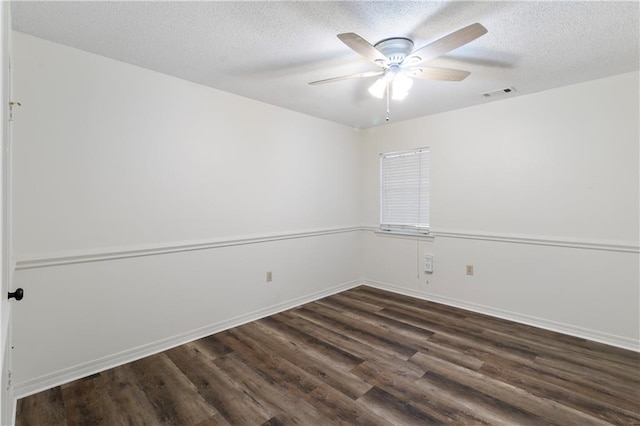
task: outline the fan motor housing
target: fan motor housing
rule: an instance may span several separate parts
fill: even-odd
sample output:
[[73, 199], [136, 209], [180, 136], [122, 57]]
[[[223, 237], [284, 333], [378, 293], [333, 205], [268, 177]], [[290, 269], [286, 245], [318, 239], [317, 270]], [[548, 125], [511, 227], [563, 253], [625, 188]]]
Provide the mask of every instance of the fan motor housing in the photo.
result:
[[397, 38], [390, 38], [382, 40], [375, 44], [374, 47], [387, 57], [390, 63], [395, 64], [399, 64], [412, 52], [414, 44], [413, 41], [407, 38], [395, 37]]

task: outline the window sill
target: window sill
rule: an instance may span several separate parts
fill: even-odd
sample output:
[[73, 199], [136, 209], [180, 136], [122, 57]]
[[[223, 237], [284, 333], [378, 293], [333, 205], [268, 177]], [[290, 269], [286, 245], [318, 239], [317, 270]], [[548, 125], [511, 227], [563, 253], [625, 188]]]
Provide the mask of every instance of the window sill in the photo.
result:
[[395, 236], [400, 237], [410, 237], [415, 238], [415, 237], [423, 239], [430, 241], [434, 241], [434, 236], [429, 234], [428, 232], [411, 231], [405, 230], [404, 231], [398, 230], [383, 230], [378, 228], [374, 232], [379, 235]]

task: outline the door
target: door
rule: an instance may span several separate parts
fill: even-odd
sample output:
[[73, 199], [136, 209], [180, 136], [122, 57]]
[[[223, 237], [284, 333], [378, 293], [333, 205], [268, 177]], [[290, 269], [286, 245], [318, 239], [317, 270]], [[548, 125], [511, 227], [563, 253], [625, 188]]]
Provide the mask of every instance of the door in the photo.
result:
[[10, 16], [10, 6], [8, 1], [2, 1], [0, 5], [0, 45], [1, 49], [0, 62], [1, 99], [0, 114], [0, 136], [1, 140], [0, 159], [0, 270], [0, 330], [1, 334], [0, 363], [1, 372], [0, 379], [0, 425], [11, 425], [14, 418], [14, 401], [11, 383], [11, 352], [10, 348], [11, 316], [11, 303], [7, 297], [10, 286], [12, 271], [10, 259], [10, 179], [10, 158], [11, 122], [9, 118], [10, 113], [11, 89], [10, 34], [11, 23]]

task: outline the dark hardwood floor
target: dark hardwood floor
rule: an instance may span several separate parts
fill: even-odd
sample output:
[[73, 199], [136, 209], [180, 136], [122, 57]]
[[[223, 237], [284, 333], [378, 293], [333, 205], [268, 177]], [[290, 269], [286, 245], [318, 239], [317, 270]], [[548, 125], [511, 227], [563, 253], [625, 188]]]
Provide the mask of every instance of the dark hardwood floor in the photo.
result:
[[202, 425], [217, 424], [228, 425], [421, 424], [590, 425], [595, 424], [640, 425], [640, 354], [617, 348], [367, 287], [360, 287], [103, 372], [18, 400], [17, 425]]

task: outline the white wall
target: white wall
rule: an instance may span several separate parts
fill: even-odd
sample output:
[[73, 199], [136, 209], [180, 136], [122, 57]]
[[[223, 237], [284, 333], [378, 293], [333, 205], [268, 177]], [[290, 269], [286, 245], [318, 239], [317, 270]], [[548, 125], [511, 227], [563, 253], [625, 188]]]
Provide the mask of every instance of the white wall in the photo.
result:
[[[432, 241], [380, 236], [371, 232], [363, 236], [363, 272], [366, 280], [375, 285], [624, 346], [638, 349], [639, 327], [639, 140], [638, 73], [631, 73], [372, 129], [361, 134], [363, 199], [362, 222], [373, 227], [378, 223], [378, 153], [430, 145], [432, 170], [431, 226], [435, 236]], [[434, 274], [418, 273], [425, 252], [435, 255]], [[464, 274], [467, 263], [476, 266], [474, 276]]]
[[352, 197], [358, 186], [352, 165], [356, 160], [356, 146], [350, 142], [354, 131], [348, 128], [104, 58], [17, 33], [16, 40], [16, 94], [23, 98], [22, 119], [16, 122], [16, 186], [15, 251], [17, 256], [46, 254], [78, 250], [256, 234], [332, 226], [354, 225], [358, 219], [357, 205]]
[[[358, 277], [359, 234], [351, 228], [359, 223], [357, 149], [353, 129], [205, 87], [14, 32], [15, 70], [15, 94], [23, 106], [15, 120], [14, 185], [15, 286], [25, 287], [25, 300], [14, 308], [14, 378], [19, 395], [102, 368], [353, 285]], [[264, 282], [267, 270], [273, 271], [274, 283]]]

